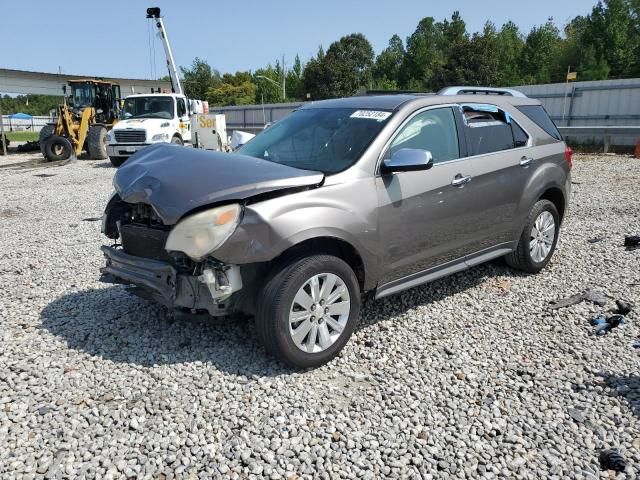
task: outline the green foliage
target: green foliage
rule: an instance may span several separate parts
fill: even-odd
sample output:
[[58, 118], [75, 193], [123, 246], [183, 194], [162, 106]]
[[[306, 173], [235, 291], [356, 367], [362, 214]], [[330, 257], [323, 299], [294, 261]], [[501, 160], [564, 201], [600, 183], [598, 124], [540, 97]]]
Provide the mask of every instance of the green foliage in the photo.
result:
[[[317, 54], [304, 65], [298, 55], [283, 80], [283, 68], [278, 61], [252, 72], [221, 75], [197, 57], [189, 69], [182, 69], [187, 94], [195, 98], [208, 98], [213, 105], [234, 105], [265, 102], [270, 103], [349, 96], [363, 89], [436, 91], [443, 87], [455, 84], [497, 86], [512, 86], [525, 83], [564, 82], [568, 66], [578, 73], [578, 80], [592, 80], [640, 75], [640, 0], [602, 0], [595, 5], [589, 15], [575, 17], [565, 25], [562, 34], [551, 18], [545, 24], [536, 26], [525, 36], [511, 20], [498, 28], [488, 21], [481, 32], [470, 34], [458, 11], [440, 22], [429, 16], [419, 21], [414, 32], [404, 40], [394, 34], [387, 45], [376, 57], [368, 40], [360, 33], [348, 35], [331, 44], [326, 51], [320, 46]], [[282, 96], [282, 81], [286, 80], [287, 99]]]
[[59, 105], [62, 101], [62, 96], [34, 95], [21, 95], [14, 97], [4, 95], [0, 99], [3, 115], [8, 115], [20, 112], [26, 113], [32, 115], [47, 115]]
[[207, 62], [196, 57], [192, 63], [191, 68], [180, 67], [181, 72], [183, 77], [182, 82], [185, 93], [188, 97], [195, 99], [205, 99], [210, 89], [218, 86], [221, 82], [220, 73], [212, 68]]
[[253, 76], [248, 72], [237, 72], [234, 74], [225, 73], [221, 78], [219, 82], [215, 82], [213, 86], [208, 89], [205, 97], [211, 106], [247, 105], [255, 103], [256, 93], [256, 86], [253, 82]]
[[362, 34], [357, 33], [344, 36], [338, 41], [331, 44], [325, 56], [321, 50], [315, 60], [310, 61], [306, 68], [305, 81], [305, 87], [313, 99], [324, 98], [333, 98], [353, 95], [357, 90], [371, 88], [373, 79], [372, 72], [374, 61], [374, 52], [372, 46]]

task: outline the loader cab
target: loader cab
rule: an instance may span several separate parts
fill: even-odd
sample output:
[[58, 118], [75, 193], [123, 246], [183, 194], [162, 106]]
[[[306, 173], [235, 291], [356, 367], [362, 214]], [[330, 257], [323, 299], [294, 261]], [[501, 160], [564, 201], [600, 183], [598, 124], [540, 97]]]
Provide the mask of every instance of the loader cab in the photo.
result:
[[75, 114], [80, 115], [83, 110], [88, 107], [93, 107], [96, 111], [96, 118], [99, 123], [111, 124], [119, 117], [119, 99], [121, 98], [120, 85], [96, 80], [75, 80], [69, 82], [71, 89], [71, 100]]

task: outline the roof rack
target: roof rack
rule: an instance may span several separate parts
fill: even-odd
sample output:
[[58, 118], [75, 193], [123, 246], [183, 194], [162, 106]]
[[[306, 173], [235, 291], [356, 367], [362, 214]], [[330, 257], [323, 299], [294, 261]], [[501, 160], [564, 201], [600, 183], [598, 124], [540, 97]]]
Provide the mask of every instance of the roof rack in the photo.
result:
[[468, 94], [491, 95], [497, 95], [527, 98], [525, 94], [519, 91], [514, 89], [489, 87], [457, 86], [445, 88], [439, 91], [437, 95], [461, 95]]
[[406, 95], [404, 94], [413, 95], [433, 95], [433, 93], [425, 92], [421, 91], [405, 90], [366, 90], [363, 94], [367, 96], [374, 95]]

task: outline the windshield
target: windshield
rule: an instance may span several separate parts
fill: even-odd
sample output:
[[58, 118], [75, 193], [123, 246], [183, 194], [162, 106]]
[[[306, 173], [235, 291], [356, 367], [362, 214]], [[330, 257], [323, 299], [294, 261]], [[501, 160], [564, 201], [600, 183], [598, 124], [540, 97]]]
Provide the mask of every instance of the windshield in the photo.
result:
[[361, 110], [345, 108], [311, 108], [296, 111], [268, 128], [238, 150], [239, 153], [302, 169], [316, 170], [327, 174], [339, 172], [354, 164], [366, 148], [381, 130], [391, 113], [387, 111]]
[[123, 119], [144, 118], [174, 119], [174, 101], [172, 97], [148, 96], [150, 97], [137, 97], [125, 99], [125, 103], [123, 113]]
[[76, 107], [81, 107], [92, 106], [94, 98], [95, 93], [94, 86], [90, 84], [82, 84], [78, 85], [72, 85], [73, 93], [73, 105]]

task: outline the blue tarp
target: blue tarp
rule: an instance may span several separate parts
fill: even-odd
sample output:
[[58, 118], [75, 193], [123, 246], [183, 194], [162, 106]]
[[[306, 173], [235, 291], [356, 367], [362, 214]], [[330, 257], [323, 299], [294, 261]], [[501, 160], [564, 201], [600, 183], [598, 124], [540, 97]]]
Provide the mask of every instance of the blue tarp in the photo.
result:
[[32, 118], [32, 116], [28, 114], [20, 112], [18, 113], [16, 113], [9, 116], [10, 119], [29, 120], [33, 119]]

